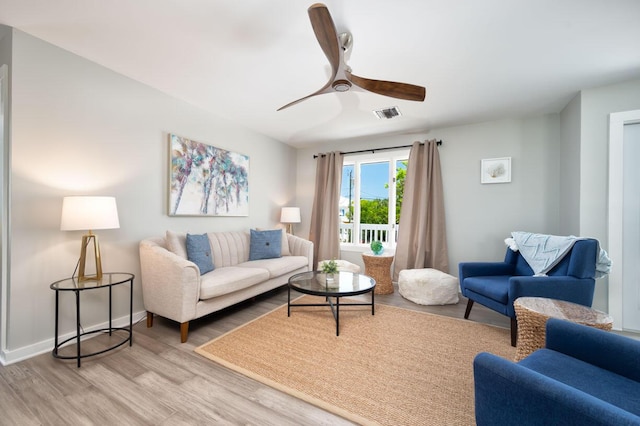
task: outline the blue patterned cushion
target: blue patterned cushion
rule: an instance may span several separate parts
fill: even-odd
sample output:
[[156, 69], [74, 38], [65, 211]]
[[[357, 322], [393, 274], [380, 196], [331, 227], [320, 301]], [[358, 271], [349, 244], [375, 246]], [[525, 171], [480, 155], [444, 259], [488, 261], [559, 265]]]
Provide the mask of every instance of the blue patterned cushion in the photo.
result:
[[249, 260], [254, 260], [276, 258], [282, 257], [281, 256], [282, 231], [278, 229], [274, 230], [257, 231], [252, 229], [250, 232], [250, 251]]
[[211, 249], [207, 234], [196, 235], [190, 234], [186, 234], [186, 241], [187, 259], [195, 263], [200, 270], [201, 276], [215, 269], [214, 267]]

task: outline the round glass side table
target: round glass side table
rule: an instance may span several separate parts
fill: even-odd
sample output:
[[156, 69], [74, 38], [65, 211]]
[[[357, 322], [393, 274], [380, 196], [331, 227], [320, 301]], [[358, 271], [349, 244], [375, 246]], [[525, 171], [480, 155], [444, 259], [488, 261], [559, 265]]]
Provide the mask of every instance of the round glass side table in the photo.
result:
[[[103, 353], [114, 349], [128, 342], [132, 346], [133, 290], [134, 275], [129, 273], [114, 272], [116, 273], [104, 273], [100, 280], [93, 280], [79, 281], [76, 277], [60, 280], [51, 284], [50, 288], [55, 291], [55, 327], [54, 348], [52, 352], [53, 357], [61, 359], [77, 359], [77, 367], [81, 367], [81, 359]], [[108, 327], [85, 332], [81, 332], [80, 314], [81, 310], [81, 303], [80, 292], [108, 289], [109, 297], [109, 305], [108, 310], [109, 316]], [[76, 335], [59, 342], [59, 295], [65, 292], [71, 292], [75, 293], [76, 315]], [[129, 283], [129, 327], [112, 327], [112, 287]], [[81, 353], [81, 338], [88, 335], [107, 332], [111, 336], [114, 331], [123, 331], [125, 338], [108, 347], [94, 352], [86, 353]], [[76, 355], [61, 355], [58, 350], [67, 343], [76, 339]]]

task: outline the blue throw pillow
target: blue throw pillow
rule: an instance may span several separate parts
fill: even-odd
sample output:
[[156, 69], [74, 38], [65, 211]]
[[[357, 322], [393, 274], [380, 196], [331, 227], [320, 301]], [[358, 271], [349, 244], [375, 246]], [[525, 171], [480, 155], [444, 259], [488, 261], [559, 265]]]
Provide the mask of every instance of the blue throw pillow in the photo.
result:
[[186, 234], [186, 243], [187, 259], [197, 265], [200, 270], [201, 275], [208, 273], [214, 269], [212, 254], [207, 234], [196, 235], [190, 234]]
[[253, 260], [277, 258], [281, 257], [282, 231], [278, 229], [274, 230], [257, 231], [252, 229], [250, 232], [250, 249], [249, 260]]

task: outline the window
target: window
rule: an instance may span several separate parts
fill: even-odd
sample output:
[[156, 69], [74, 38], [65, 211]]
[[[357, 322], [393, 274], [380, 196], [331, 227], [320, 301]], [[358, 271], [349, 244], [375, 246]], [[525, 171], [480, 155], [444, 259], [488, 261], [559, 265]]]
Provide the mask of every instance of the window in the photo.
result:
[[395, 248], [406, 170], [409, 150], [389, 151], [356, 156], [348, 156], [344, 158], [340, 204], [340, 240], [342, 246], [368, 246], [373, 240], [380, 240], [386, 248]]

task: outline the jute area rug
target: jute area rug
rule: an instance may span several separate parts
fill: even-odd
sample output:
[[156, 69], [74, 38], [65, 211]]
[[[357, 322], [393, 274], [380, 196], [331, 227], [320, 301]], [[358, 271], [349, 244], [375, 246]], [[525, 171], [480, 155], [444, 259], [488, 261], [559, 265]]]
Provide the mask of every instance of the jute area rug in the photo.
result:
[[[335, 336], [335, 322], [328, 307], [293, 307], [289, 318], [285, 305], [197, 348], [196, 352], [235, 371], [360, 424], [403, 425], [475, 425], [472, 360], [477, 353], [487, 351], [512, 360], [516, 350], [510, 346], [509, 330], [464, 320], [446, 317], [378, 304], [372, 317], [370, 307], [343, 307], [340, 311], [340, 337]], [[303, 296], [297, 303], [314, 303], [314, 296]]]

